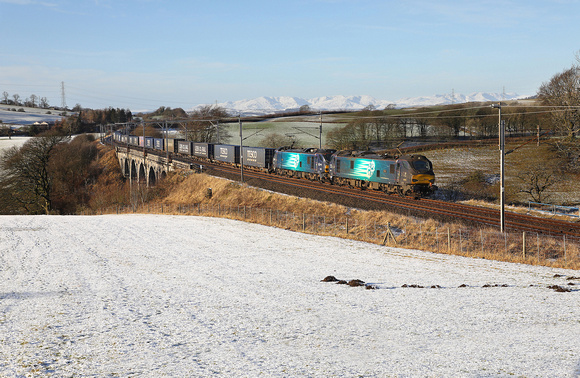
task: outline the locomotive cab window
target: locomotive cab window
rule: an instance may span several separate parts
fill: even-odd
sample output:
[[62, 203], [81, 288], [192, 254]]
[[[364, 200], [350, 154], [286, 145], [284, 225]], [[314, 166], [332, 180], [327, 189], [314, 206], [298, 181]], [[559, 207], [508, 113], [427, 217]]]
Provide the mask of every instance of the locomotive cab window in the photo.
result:
[[351, 160], [350, 163], [350, 168], [353, 169], [354, 169], [354, 160]]
[[376, 173], [376, 175], [379, 179], [380, 175], [380, 170], [377, 170]]
[[412, 162], [413, 168], [420, 173], [425, 173], [430, 171], [431, 169], [430, 163], [427, 161], [421, 160], [417, 160]]
[[336, 160], [336, 171], [339, 172], [340, 172], [340, 166], [341, 160], [337, 159]]
[[394, 174], [395, 172], [395, 166], [396, 165], [392, 164], [390, 166], [390, 174]]

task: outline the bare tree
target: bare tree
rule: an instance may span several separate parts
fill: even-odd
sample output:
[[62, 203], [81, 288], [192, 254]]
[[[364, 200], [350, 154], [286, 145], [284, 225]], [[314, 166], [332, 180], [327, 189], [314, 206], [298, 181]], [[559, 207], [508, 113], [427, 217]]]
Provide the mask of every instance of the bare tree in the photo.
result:
[[550, 196], [545, 192], [557, 182], [557, 176], [550, 170], [545, 167], [537, 167], [532, 168], [521, 173], [517, 176], [521, 184], [519, 192], [526, 193], [529, 195], [534, 202], [539, 202], [546, 201]]
[[298, 147], [300, 143], [296, 136], [292, 134], [284, 135], [277, 133], [270, 133], [263, 138], [258, 144], [263, 147], [276, 148], [287, 146]]
[[41, 213], [50, 214], [52, 199], [51, 200], [52, 179], [49, 173], [49, 163], [53, 151], [57, 145], [68, 139], [68, 137], [53, 135], [33, 138], [26, 142], [20, 149], [14, 148], [7, 150], [0, 160], [0, 168], [3, 172], [0, 187], [6, 192], [10, 193], [10, 198], [29, 213]]
[[30, 97], [30, 102], [33, 108], [37, 106], [39, 101], [38, 98], [38, 96], [34, 94], [33, 93]]
[[2, 103], [7, 104], [9, 104], [9, 93], [5, 91], [2, 94]]
[[160, 129], [155, 127], [151, 125], [144, 126], [140, 125], [135, 128], [131, 133], [131, 135], [157, 138], [161, 138], [163, 137], [162, 132]]
[[40, 100], [40, 104], [39, 106], [44, 109], [48, 108], [49, 106], [49, 105], [48, 101], [46, 97], [41, 97]]
[[19, 94], [15, 94], [12, 96], [13, 98], [14, 105], [18, 106], [21, 105], [20, 100], [20, 96]]
[[561, 132], [570, 141], [575, 140], [580, 130], [580, 66], [574, 66], [566, 70], [553, 76], [550, 81], [542, 84], [538, 92], [538, 96], [544, 105], [554, 106], [551, 118], [555, 128]]
[[458, 137], [460, 133], [461, 129], [463, 129], [465, 125], [465, 121], [463, 107], [462, 105], [453, 105], [449, 107], [450, 111], [441, 112], [438, 116], [434, 121], [437, 125], [442, 126], [449, 129], [453, 134], [453, 136]]
[[220, 120], [226, 118], [228, 115], [226, 110], [221, 107], [213, 105], [206, 105], [194, 111], [190, 116], [191, 121], [186, 122], [182, 125], [185, 136], [186, 139], [198, 142], [203, 142], [212, 143], [217, 142], [218, 132], [221, 139], [229, 138], [229, 135], [223, 126], [224, 124], [220, 125]]

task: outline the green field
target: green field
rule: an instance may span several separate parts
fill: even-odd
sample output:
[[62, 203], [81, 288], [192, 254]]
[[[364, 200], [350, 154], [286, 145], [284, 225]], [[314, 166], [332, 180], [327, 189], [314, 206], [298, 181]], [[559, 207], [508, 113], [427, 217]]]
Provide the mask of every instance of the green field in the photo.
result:
[[[243, 131], [244, 145], [255, 146], [260, 145], [262, 140], [270, 134], [291, 135], [297, 139], [299, 147], [318, 147], [320, 142], [318, 138], [320, 122], [313, 121], [290, 121], [284, 120], [278, 121], [271, 120], [259, 122], [242, 122]], [[227, 130], [231, 136], [228, 140], [221, 142], [239, 144], [239, 123], [231, 123], [227, 125]], [[340, 123], [330, 123], [323, 118], [322, 133], [322, 145], [326, 147], [326, 132], [345, 125]]]

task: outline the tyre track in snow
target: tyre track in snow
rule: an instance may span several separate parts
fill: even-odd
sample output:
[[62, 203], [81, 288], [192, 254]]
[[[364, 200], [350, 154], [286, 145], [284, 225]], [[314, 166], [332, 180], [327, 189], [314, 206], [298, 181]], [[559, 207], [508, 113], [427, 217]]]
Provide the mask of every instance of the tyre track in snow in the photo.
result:
[[[169, 368], [156, 364], [149, 356], [169, 350], [178, 359], [198, 360], [199, 368], [191, 371], [211, 371], [212, 361], [204, 361], [204, 357], [212, 353], [215, 349], [223, 348], [221, 339], [229, 337], [227, 329], [227, 319], [217, 319], [214, 314], [219, 311], [230, 311], [237, 305], [228, 301], [219, 302], [208, 308], [201, 308], [198, 303], [210, 300], [202, 298], [210, 287], [222, 287], [226, 279], [222, 275], [230, 270], [229, 276], [234, 276], [231, 264], [215, 261], [216, 273], [191, 271], [200, 275], [199, 279], [191, 279], [187, 262], [188, 251], [171, 247], [171, 243], [162, 247], [168, 250], [162, 261], [155, 260], [155, 256], [141, 250], [148, 250], [142, 242], [142, 234], [131, 228], [116, 223], [107, 234], [91, 234], [80, 237], [74, 233], [66, 235], [67, 244], [75, 246], [69, 263], [76, 265], [75, 279], [69, 285], [74, 286], [77, 316], [86, 327], [82, 330], [76, 329], [66, 337], [71, 350], [67, 352], [67, 345], [54, 344], [52, 353], [69, 356], [59, 360], [47, 355], [43, 360], [51, 361], [50, 366], [61, 371], [75, 361], [73, 349], [78, 348], [78, 343], [85, 343], [88, 350], [92, 350], [91, 339], [106, 339], [109, 344], [107, 367], [113, 370], [116, 365], [123, 364], [125, 357], [143, 354], [143, 359], [134, 369], [135, 373], [152, 372], [159, 368]], [[199, 286], [199, 301], [184, 300], [179, 292], [179, 283]], [[183, 322], [194, 323], [195, 336], [190, 330], [184, 333], [177, 325]], [[123, 245], [130, 245], [131, 249], [119, 250], [117, 242], [120, 236], [124, 238]], [[252, 365], [252, 358], [245, 356], [242, 347], [237, 353]], [[210, 259], [213, 252], [209, 251], [206, 256], [198, 254], [196, 260]], [[245, 291], [239, 303], [246, 301], [253, 293]], [[59, 233], [66, 234], [67, 225], [53, 234], [59, 239]], [[135, 276], [134, 271], [143, 272]], [[96, 354], [91, 358], [98, 359]], [[213, 361], [223, 363], [228, 361]], [[90, 313], [92, 317], [85, 317]]]
[[[162, 267], [156, 265], [163, 262], [152, 261], [152, 256], [139, 250], [147, 248], [141, 242], [142, 236], [138, 231], [111, 221], [113, 227], [106, 227], [107, 220], [103, 219], [104, 228], [109, 230], [106, 234], [93, 234], [80, 238], [75, 235], [68, 239], [85, 254], [92, 263], [84, 269], [85, 305], [90, 308], [96, 303], [100, 307], [94, 310], [99, 316], [92, 320], [92, 332], [96, 335], [98, 340], [106, 339], [110, 346], [105, 367], [114, 371], [115, 366], [123, 365], [127, 359], [133, 359], [137, 356], [142, 356], [134, 367], [133, 372], [139, 374], [155, 371], [160, 368], [167, 368], [150, 357], [168, 350], [178, 359], [188, 358], [194, 362], [194, 354], [187, 347], [191, 335], [183, 334], [177, 325], [183, 322], [192, 320], [180, 306], [181, 300], [172, 301], [173, 285], [159, 272]], [[119, 238], [127, 239], [121, 244], [132, 246], [125, 250], [119, 248]], [[160, 287], [163, 295], [158, 295]], [[135, 275], [135, 270], [142, 273]]]

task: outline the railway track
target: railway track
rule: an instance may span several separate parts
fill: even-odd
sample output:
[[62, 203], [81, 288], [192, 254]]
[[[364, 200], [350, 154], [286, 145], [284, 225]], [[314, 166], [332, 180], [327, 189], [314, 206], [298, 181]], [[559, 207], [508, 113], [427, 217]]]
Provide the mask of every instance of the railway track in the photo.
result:
[[[425, 215], [447, 221], [458, 221], [482, 226], [500, 227], [500, 210], [425, 198], [417, 199], [395, 195], [388, 195], [382, 192], [370, 190], [363, 190], [341, 186], [326, 184], [309, 180], [275, 175], [253, 170], [246, 168], [244, 172], [245, 181], [256, 180], [257, 186], [268, 187], [267, 183], [281, 187], [292, 188], [302, 191], [308, 190], [310, 194], [315, 193], [327, 196], [327, 200], [337, 202], [343, 198], [349, 198], [351, 203], [356, 202], [360, 208], [378, 210], [388, 210], [420, 217]], [[531, 232], [552, 235], [565, 235], [572, 238], [580, 239], [580, 222], [572, 222], [517, 213], [507, 211], [505, 215], [505, 226], [507, 230]], [[203, 165], [205, 171], [217, 175], [238, 180], [241, 168], [228, 165], [219, 164], [194, 158], [174, 155], [173, 160], [196, 165]], [[148, 151], [152, 153], [164, 157], [166, 153], [160, 153], [156, 151]]]
[[[373, 204], [372, 208], [379, 210], [392, 209], [407, 211], [414, 215], [427, 215], [447, 220], [454, 220], [500, 228], [500, 210], [430, 199], [416, 199], [394, 195], [390, 195], [377, 191], [359, 189], [320, 183], [303, 179], [273, 175], [251, 170], [244, 170], [244, 176], [246, 180], [255, 179], [301, 189], [305, 189], [333, 195], [343, 196]], [[580, 223], [533, 216], [533, 215], [505, 212], [505, 228], [512, 231], [522, 231], [553, 235], [564, 235], [574, 238], [580, 238]], [[230, 176], [240, 176], [240, 169], [232, 166], [226, 166], [203, 161], [196, 161], [192, 159], [196, 164], [202, 164], [214, 171], [223, 173]]]

